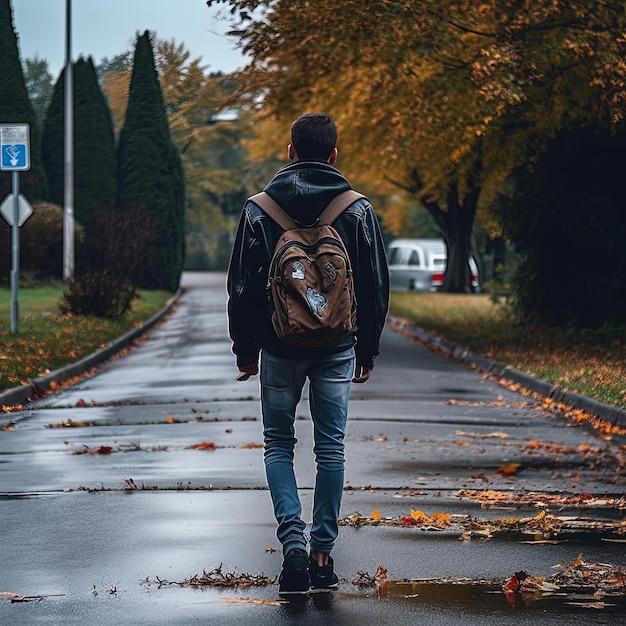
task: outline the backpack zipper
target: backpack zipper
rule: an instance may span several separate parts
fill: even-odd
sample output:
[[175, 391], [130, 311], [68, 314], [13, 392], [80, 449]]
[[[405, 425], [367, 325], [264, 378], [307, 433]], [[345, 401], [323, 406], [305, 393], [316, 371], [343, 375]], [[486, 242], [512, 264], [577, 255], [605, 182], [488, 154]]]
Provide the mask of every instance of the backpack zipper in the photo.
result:
[[285, 242], [274, 256], [274, 260], [270, 267], [268, 275], [268, 282], [267, 287], [269, 287], [272, 280], [276, 279], [275, 275], [276, 267], [279, 264], [283, 254], [289, 248], [295, 246], [303, 250], [307, 254], [316, 252], [317, 250], [322, 244], [327, 243], [336, 247], [344, 253], [348, 262], [348, 272], [351, 273], [350, 259], [344, 244], [343, 245], [334, 238], [324, 237], [316, 242], [316, 244], [312, 246], [307, 246], [291, 241]]

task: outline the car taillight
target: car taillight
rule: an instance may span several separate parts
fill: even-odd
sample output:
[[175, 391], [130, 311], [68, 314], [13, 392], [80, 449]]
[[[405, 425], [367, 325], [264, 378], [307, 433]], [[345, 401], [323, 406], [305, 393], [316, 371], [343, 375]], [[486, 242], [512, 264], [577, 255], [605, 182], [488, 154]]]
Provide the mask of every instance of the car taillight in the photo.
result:
[[443, 284], [444, 278], [444, 274], [433, 274], [431, 278], [431, 286], [436, 287], [440, 286]]

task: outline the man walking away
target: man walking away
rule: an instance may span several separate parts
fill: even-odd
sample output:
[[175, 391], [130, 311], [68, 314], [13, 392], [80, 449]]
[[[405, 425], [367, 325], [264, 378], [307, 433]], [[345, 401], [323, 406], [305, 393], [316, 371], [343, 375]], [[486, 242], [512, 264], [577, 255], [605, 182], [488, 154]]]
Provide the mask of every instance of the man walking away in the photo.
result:
[[[355, 323], [343, 336], [320, 345], [298, 346], [277, 335], [276, 312], [268, 287], [270, 264], [276, 244], [285, 231], [261, 206], [260, 194], [248, 200], [242, 210], [228, 272], [228, 303], [229, 331], [240, 374], [236, 380], [246, 380], [257, 373], [260, 353], [261, 403], [264, 433], [264, 464], [278, 527], [277, 536], [283, 547], [283, 565], [279, 580], [279, 594], [285, 596], [306, 594], [310, 591], [336, 588], [338, 584], [331, 552], [338, 534], [338, 520], [344, 484], [344, 442], [351, 382], [364, 384], [372, 373], [388, 308], [389, 286], [384, 247], [376, 215], [368, 200], [360, 195], [331, 223], [345, 247], [351, 268], [356, 306]], [[337, 127], [326, 113], [316, 112], [302, 115], [292, 124], [288, 155], [293, 162], [279, 170], [266, 186], [265, 191], [293, 220], [298, 229], [318, 226], [319, 215], [338, 195], [351, 189], [350, 183], [334, 166], [337, 156]], [[307, 378], [309, 382], [309, 400], [314, 432], [314, 449], [316, 473], [309, 555], [294, 471], [295, 422], [296, 408]], [[326, 299], [311, 287], [306, 290], [311, 311], [318, 313], [324, 309]], [[298, 281], [306, 277], [308, 257], [289, 267], [287, 278]], [[325, 267], [335, 274], [336, 268], [327, 262]]]

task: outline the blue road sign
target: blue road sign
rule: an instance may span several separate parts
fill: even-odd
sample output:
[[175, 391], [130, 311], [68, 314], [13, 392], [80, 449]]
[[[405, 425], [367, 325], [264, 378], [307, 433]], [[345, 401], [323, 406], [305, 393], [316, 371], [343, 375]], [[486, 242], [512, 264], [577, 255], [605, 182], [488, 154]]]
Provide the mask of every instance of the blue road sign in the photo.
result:
[[29, 124], [0, 124], [0, 169], [6, 171], [25, 171], [30, 169], [30, 149]]

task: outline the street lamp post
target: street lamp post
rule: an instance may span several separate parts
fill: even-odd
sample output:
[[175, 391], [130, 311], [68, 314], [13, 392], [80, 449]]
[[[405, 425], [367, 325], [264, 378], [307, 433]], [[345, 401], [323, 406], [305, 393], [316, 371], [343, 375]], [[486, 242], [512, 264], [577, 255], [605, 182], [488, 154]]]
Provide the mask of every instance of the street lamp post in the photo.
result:
[[74, 244], [74, 130], [73, 93], [73, 75], [71, 45], [71, 0], [66, 0], [66, 42], [64, 97], [65, 149], [64, 154], [64, 196], [63, 219], [63, 277], [65, 281], [74, 279], [74, 265], [75, 261]]

